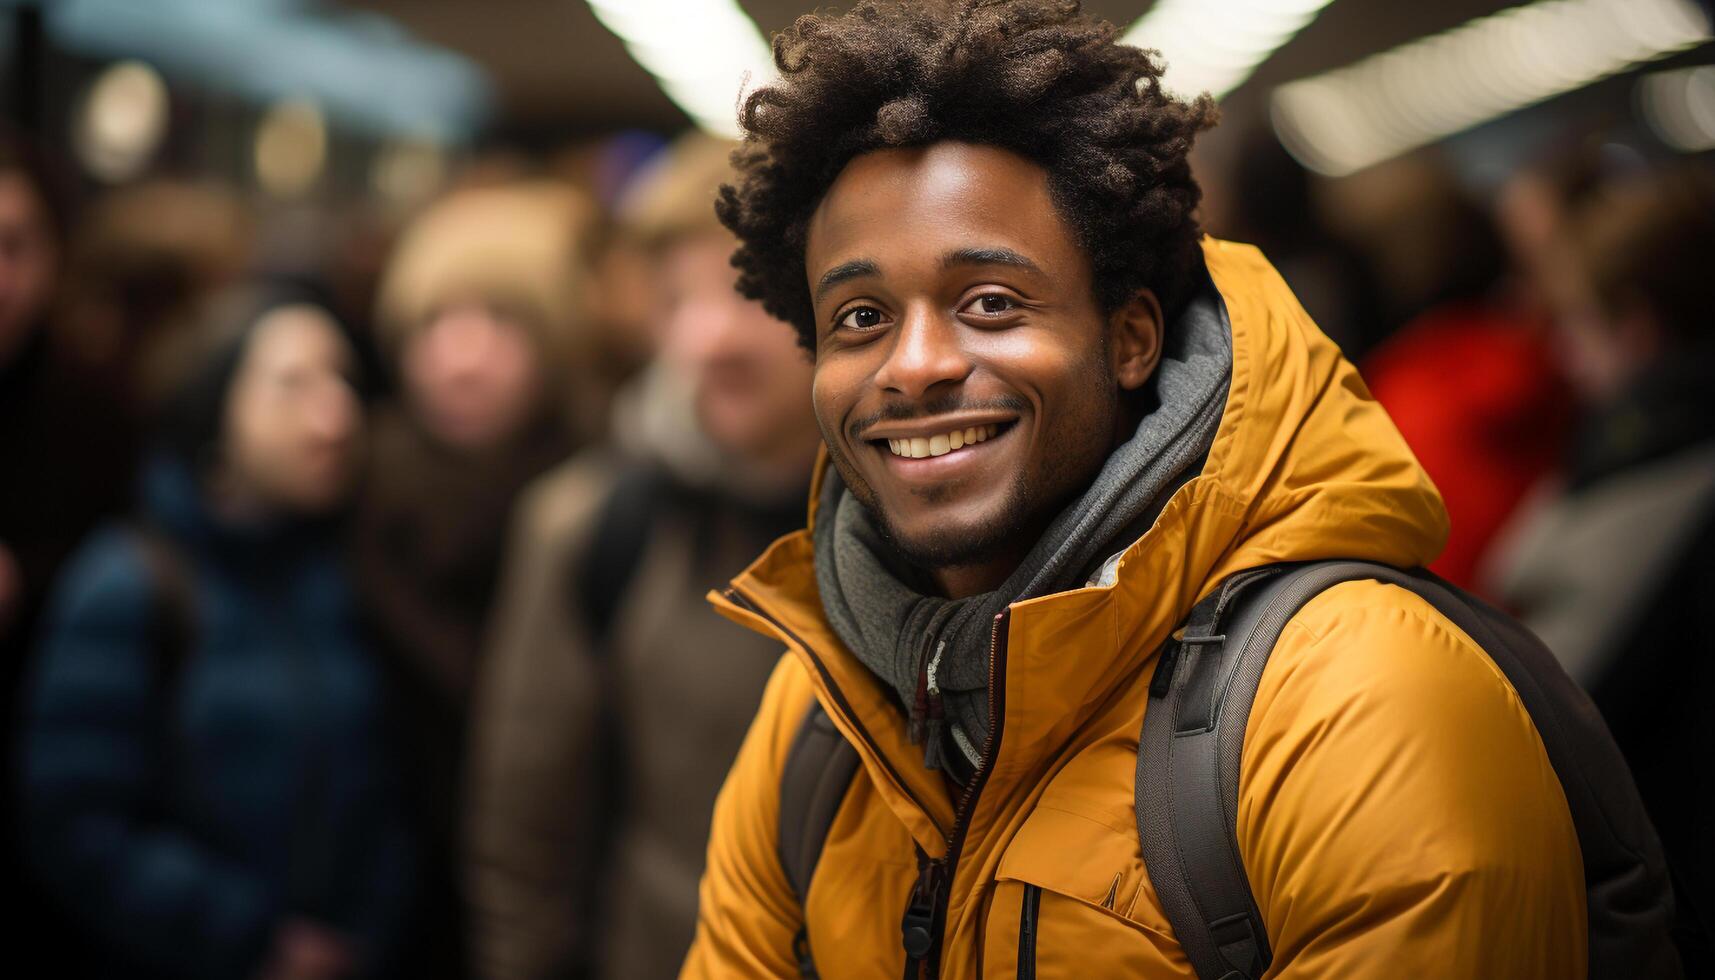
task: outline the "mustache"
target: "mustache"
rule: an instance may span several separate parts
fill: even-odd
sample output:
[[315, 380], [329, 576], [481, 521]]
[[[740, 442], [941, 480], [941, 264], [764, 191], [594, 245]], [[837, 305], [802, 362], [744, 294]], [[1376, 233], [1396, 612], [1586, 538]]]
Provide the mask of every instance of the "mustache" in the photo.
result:
[[863, 441], [862, 433], [882, 422], [902, 422], [961, 412], [1003, 411], [1022, 414], [1029, 409], [1029, 403], [1020, 396], [1008, 395], [981, 400], [946, 397], [918, 403], [891, 403], [869, 415], [851, 421], [847, 427], [848, 437], [855, 442]]

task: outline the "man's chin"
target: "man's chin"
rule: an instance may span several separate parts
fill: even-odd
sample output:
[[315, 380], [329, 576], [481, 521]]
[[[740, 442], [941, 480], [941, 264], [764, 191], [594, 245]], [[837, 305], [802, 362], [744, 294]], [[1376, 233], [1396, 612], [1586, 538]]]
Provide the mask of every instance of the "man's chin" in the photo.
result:
[[913, 491], [890, 487], [908, 499], [913, 515], [907, 523], [893, 519], [903, 508], [890, 508], [878, 497], [874, 485], [851, 471], [848, 462], [835, 453], [832, 459], [844, 483], [868, 513], [893, 551], [908, 564], [924, 571], [985, 564], [1016, 550], [1017, 540], [1026, 523], [1021, 517], [1028, 509], [1023, 488], [1015, 486], [983, 508], [977, 502], [957, 499], [957, 492], [948, 487], [951, 498], [927, 502]]
[[925, 570], [965, 567], [986, 564], [1016, 549], [1017, 522], [1002, 514], [991, 520], [974, 520], [944, 523], [938, 527], [907, 530], [895, 524], [884, 513], [878, 523], [883, 535], [901, 557], [912, 566]]

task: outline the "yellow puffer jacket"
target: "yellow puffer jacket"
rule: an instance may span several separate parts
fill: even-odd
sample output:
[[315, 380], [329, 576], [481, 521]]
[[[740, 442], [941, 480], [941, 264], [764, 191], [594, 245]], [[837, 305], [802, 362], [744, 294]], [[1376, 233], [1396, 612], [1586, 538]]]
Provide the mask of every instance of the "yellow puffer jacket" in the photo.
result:
[[[683, 977], [797, 977], [792, 939], [805, 919], [822, 978], [900, 978], [906, 965], [899, 927], [918, 873], [916, 850], [952, 864], [940, 976], [1022, 977], [1020, 921], [1027, 891], [1035, 902], [1034, 977], [1097, 978], [1192, 976], [1143, 866], [1133, 808], [1140, 723], [1159, 646], [1199, 598], [1232, 573], [1277, 561], [1344, 557], [1418, 566], [1438, 554], [1448, 529], [1438, 494], [1351, 365], [1307, 317], [1278, 275], [1253, 247], [1206, 241], [1206, 263], [1231, 317], [1234, 365], [1229, 402], [1203, 472], [1176, 492], [1151, 530], [1126, 550], [1116, 582], [1014, 604], [993, 653], [994, 755], [981, 789], [956, 802], [941, 776], [924, 768], [891, 693], [837, 640], [819, 605], [808, 531], [782, 539], [714, 601], [730, 617], [788, 646], [716, 806], [697, 935]], [[1580, 852], [1565, 799], [1533, 725], [1508, 681], [1465, 634], [1411, 593], [1375, 582], [1341, 584], [1309, 603], [1288, 626], [1263, 675], [1243, 743], [1237, 832], [1241, 853], [1273, 947], [1272, 977], [1582, 977], [1585, 971], [1585, 906]], [[812, 698], [819, 699], [863, 763], [833, 824], [802, 911], [777, 858], [777, 816], [783, 759]]]

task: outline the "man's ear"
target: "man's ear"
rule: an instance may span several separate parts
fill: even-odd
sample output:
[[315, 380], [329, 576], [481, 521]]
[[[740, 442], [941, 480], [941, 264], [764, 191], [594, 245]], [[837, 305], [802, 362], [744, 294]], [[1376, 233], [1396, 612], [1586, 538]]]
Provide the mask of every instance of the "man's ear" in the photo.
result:
[[1164, 326], [1161, 306], [1153, 291], [1145, 289], [1140, 291], [1110, 315], [1108, 324], [1111, 365], [1120, 388], [1125, 391], [1136, 391], [1150, 379], [1160, 359]]

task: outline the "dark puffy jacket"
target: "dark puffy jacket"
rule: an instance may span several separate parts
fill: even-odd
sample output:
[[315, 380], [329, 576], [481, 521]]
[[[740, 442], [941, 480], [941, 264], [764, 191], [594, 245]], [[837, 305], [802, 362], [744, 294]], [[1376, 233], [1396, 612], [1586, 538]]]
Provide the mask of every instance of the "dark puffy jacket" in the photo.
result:
[[377, 672], [357, 639], [346, 585], [329, 534], [306, 527], [234, 528], [211, 518], [187, 469], [159, 461], [144, 476], [144, 515], [171, 541], [192, 595], [182, 657], [163, 656], [160, 625], [172, 607], [136, 532], [120, 526], [98, 531], [74, 558], [52, 599], [28, 696], [24, 769], [26, 847], [41, 876], [86, 925], [117, 974], [240, 979], [254, 974], [281, 919], [300, 916], [344, 932], [364, 951], [364, 975], [384, 974], [412, 887], [412, 848], [382, 750], [382, 693]]

